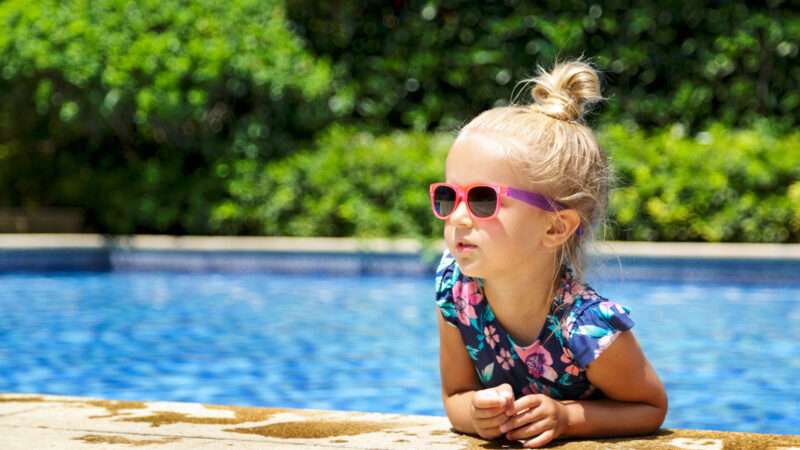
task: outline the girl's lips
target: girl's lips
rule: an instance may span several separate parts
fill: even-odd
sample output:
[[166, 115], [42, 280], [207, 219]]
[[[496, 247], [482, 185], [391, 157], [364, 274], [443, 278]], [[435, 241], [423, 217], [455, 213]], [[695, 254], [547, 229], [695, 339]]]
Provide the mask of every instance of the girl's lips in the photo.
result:
[[463, 242], [459, 242], [458, 244], [457, 242], [457, 250], [462, 252], [467, 251], [469, 251], [477, 249], [477, 246], [475, 245]]

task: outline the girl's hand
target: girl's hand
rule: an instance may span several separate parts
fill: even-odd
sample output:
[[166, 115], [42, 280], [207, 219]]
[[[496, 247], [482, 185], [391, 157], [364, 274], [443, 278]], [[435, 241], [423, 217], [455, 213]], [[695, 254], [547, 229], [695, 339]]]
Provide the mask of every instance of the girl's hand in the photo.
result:
[[511, 419], [510, 414], [513, 410], [514, 398], [513, 390], [510, 385], [506, 383], [497, 387], [475, 391], [472, 398], [471, 413], [472, 424], [479, 436], [485, 439], [493, 439], [503, 435], [499, 427]]
[[513, 411], [509, 412], [513, 417], [499, 427], [500, 432], [505, 433], [508, 440], [523, 440], [531, 437], [535, 438], [525, 441], [524, 448], [538, 448], [559, 437], [564, 431], [567, 425], [567, 415], [565, 406], [549, 397], [541, 394], [534, 394], [522, 397], [515, 402]]

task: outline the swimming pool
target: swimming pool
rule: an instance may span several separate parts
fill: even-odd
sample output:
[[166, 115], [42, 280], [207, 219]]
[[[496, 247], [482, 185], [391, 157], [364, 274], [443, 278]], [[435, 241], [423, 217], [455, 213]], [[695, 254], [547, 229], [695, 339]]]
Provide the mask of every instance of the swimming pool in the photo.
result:
[[[374, 411], [442, 415], [438, 375], [437, 340], [431, 277], [237, 274], [142, 272], [44, 272], [0, 275], [0, 391], [93, 396], [115, 399], [168, 400], [229, 404]], [[671, 403], [665, 427], [798, 434], [800, 417], [800, 285], [678, 283], [602, 280], [593, 283], [601, 293], [630, 307], [642, 346], [666, 384]]]

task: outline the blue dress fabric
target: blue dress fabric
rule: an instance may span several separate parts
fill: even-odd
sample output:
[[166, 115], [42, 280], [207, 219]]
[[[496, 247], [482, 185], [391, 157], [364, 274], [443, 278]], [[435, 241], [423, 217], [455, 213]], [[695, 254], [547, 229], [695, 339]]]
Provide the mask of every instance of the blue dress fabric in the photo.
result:
[[622, 332], [633, 327], [628, 308], [603, 298], [589, 286], [576, 280], [571, 269], [566, 266], [562, 268], [559, 286], [554, 296], [550, 310], [537, 340], [529, 345], [518, 344], [496, 319], [484, 292], [482, 280], [464, 275], [449, 252], [445, 251], [436, 272], [436, 302], [445, 321], [458, 329], [482, 385], [487, 388], [509, 383], [513, 388], [516, 399], [524, 395], [541, 393], [556, 399], [581, 399], [601, 395], [589, 381], [585, 370]]

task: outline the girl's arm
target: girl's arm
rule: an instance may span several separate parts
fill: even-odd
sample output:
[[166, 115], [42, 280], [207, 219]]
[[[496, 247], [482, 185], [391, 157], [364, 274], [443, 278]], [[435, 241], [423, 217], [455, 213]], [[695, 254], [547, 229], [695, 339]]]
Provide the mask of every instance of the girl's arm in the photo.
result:
[[440, 341], [440, 368], [443, 402], [448, 418], [455, 429], [463, 433], [476, 434], [484, 438], [491, 439], [501, 436], [503, 434], [498, 427], [509, 420], [506, 411], [510, 411], [513, 404], [513, 391], [508, 384], [491, 389], [483, 389], [477, 377], [472, 361], [467, 353], [459, 331], [445, 322], [437, 308], [437, 312]]
[[525, 447], [539, 447], [560, 436], [591, 437], [646, 434], [655, 432], [662, 425], [667, 409], [667, 398], [663, 385], [641, 350], [633, 334], [626, 330], [594, 361], [587, 368], [587, 376], [590, 382], [604, 393], [606, 398], [599, 400], [557, 401], [540, 394], [524, 396], [515, 402], [513, 418], [501, 428], [511, 440], [528, 439]]
[[645, 434], [657, 431], [663, 422], [667, 412], [668, 402], [665, 390], [655, 371], [643, 353], [633, 333], [625, 330], [600, 356], [587, 367], [587, 376], [590, 382], [604, 393], [607, 399], [591, 401], [566, 401], [561, 403], [566, 407], [567, 425], [564, 434], [571, 436], [596, 436]]

